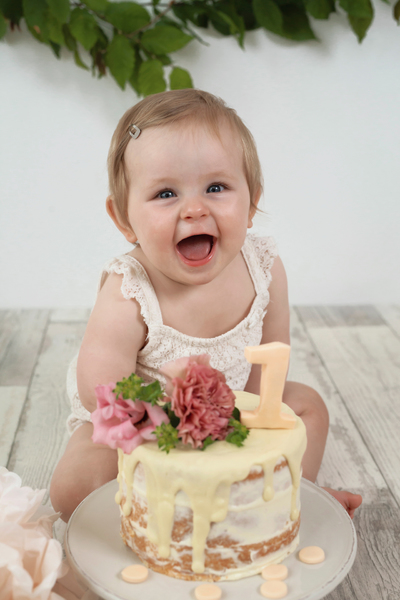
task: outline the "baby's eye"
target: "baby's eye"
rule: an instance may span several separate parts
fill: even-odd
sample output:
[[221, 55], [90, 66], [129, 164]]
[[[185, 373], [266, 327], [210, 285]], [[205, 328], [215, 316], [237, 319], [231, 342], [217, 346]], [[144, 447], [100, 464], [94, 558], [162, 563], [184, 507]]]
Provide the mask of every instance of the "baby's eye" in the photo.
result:
[[221, 184], [214, 184], [208, 187], [210, 188], [207, 189], [207, 193], [217, 193], [223, 191], [225, 188], [226, 187]]
[[170, 190], [165, 190], [161, 192], [156, 196], [162, 199], [166, 199], [174, 197], [176, 195]]

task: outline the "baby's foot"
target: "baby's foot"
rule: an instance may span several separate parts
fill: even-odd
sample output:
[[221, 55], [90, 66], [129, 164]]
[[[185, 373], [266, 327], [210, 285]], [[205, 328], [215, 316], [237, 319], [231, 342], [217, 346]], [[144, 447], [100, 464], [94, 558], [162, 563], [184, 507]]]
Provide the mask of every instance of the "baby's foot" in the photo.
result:
[[354, 494], [350, 492], [346, 491], [342, 491], [334, 490], [330, 488], [324, 487], [323, 489], [333, 496], [345, 509], [348, 513], [351, 518], [353, 518], [355, 510], [361, 505], [362, 501], [362, 496], [358, 494]]

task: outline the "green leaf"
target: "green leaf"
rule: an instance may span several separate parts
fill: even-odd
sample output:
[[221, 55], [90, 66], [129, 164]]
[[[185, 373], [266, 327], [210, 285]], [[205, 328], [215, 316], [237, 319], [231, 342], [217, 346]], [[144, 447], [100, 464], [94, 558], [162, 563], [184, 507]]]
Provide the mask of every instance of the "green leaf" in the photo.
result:
[[47, 3], [50, 9], [51, 14], [55, 16], [60, 23], [64, 23], [68, 22], [70, 15], [70, 4], [69, 0], [47, 0]]
[[199, 448], [203, 451], [209, 446], [215, 442], [215, 440], [213, 440], [211, 436], [209, 436], [203, 440], [203, 444], [201, 448]]
[[49, 40], [54, 43], [61, 46], [67, 45], [66, 44], [63, 32], [63, 26], [57, 18], [49, 11], [47, 18], [47, 25]]
[[400, 0], [398, 0], [393, 9], [393, 13], [394, 19], [398, 21], [400, 24]]
[[50, 39], [49, 44], [53, 51], [56, 57], [59, 59], [61, 54], [61, 45], [53, 42]]
[[139, 86], [139, 80], [138, 82], [140, 68], [143, 61], [140, 53], [137, 46], [136, 46], [134, 50], [135, 52], [135, 63], [132, 75], [129, 80], [129, 83], [134, 90], [139, 97], [141, 94]]
[[283, 18], [283, 33], [284, 37], [297, 41], [301, 41], [317, 39], [311, 28], [308, 17], [303, 8], [302, 8], [289, 4], [281, 7]]
[[351, 16], [360, 19], [368, 19], [372, 20], [373, 16], [373, 7], [370, 0], [340, 0], [339, 5]]
[[120, 31], [126, 33], [131, 33], [149, 24], [151, 19], [150, 15], [145, 8], [140, 5], [133, 2], [114, 2], [112, 3], [108, 3], [105, 13], [107, 20]]
[[99, 78], [105, 76], [107, 72], [105, 61], [105, 51], [108, 47], [109, 42], [107, 37], [99, 27], [99, 36], [95, 44], [90, 51], [90, 54], [92, 58], [92, 74], [96, 76], [96, 68], [97, 70], [97, 74]]
[[11, 26], [15, 25], [19, 25], [20, 20], [23, 16], [23, 11], [22, 0], [0, 0], [0, 10], [4, 17], [10, 21]]
[[161, 62], [157, 60], [151, 60], [141, 63], [138, 76], [138, 86], [141, 94], [145, 96], [165, 91], [166, 85], [163, 75], [163, 70]]
[[240, 410], [235, 406], [232, 412], [232, 418], [240, 422]]
[[235, 9], [232, 4], [224, 2], [220, 2], [215, 5], [218, 15], [229, 27], [229, 33], [232, 35], [237, 35], [239, 44], [243, 49], [243, 43], [245, 31], [245, 26], [244, 21], [241, 15], [237, 13]]
[[90, 9], [96, 12], [104, 12], [106, 9], [108, 4], [107, 0], [83, 0], [83, 3]]
[[72, 12], [69, 27], [72, 34], [76, 39], [88, 52], [95, 44], [98, 36], [98, 26], [94, 16], [85, 9], [75, 8]]
[[136, 400], [143, 382], [143, 379], [136, 375], [137, 374], [132, 373], [128, 378], [123, 378], [121, 382], [117, 382], [116, 386], [113, 391], [117, 398], [121, 395], [125, 399], [130, 399], [134, 402]]
[[169, 423], [164, 423], [164, 422], [155, 428], [155, 433], [158, 443], [159, 448], [164, 451], [168, 454], [171, 449], [175, 448], [179, 440], [178, 431]]
[[238, 32], [238, 28], [236, 24], [232, 18], [227, 14], [220, 10], [216, 12], [221, 20], [227, 24], [229, 29], [229, 34], [233, 35]]
[[174, 67], [170, 74], [170, 89], [173, 90], [184, 89], [189, 88], [193, 88], [193, 83], [190, 75], [188, 71], [179, 67]]
[[[170, 66], [172, 63], [172, 61], [168, 55], [157, 55], [157, 60], [159, 60], [162, 64], [164, 66]], [[150, 56], [149, 58], [151, 58]]]
[[225, 18], [221, 15], [219, 11], [213, 9], [209, 11], [209, 17], [212, 25], [216, 31], [222, 35], [227, 36], [231, 35], [230, 26]]
[[107, 49], [105, 60], [107, 66], [120, 87], [125, 90], [125, 85], [131, 76], [134, 68], [135, 53], [128, 39], [121, 35], [118, 34], [114, 36]]
[[261, 26], [269, 31], [282, 35], [283, 29], [283, 17], [280, 8], [271, 0], [253, 0], [253, 8], [256, 19]]
[[340, 0], [340, 5], [348, 14], [350, 24], [360, 43], [362, 41], [373, 20], [374, 12], [373, 7], [370, 0]]
[[260, 26], [255, 17], [252, 4], [249, 0], [234, 0], [234, 4], [236, 11], [240, 15], [244, 22], [245, 30], [253, 30], [259, 28]]
[[0, 14], [0, 39], [3, 38], [7, 31], [7, 22], [1, 13]]
[[156, 402], [163, 398], [164, 394], [160, 384], [158, 380], [157, 380], [149, 384], [145, 385], [144, 384], [141, 388], [138, 396], [139, 400], [146, 402], [150, 402], [153, 406], [158, 403]]
[[149, 30], [144, 33], [141, 39], [141, 43], [146, 50], [157, 55], [164, 54], [168, 54], [176, 51], [182, 48], [194, 38], [186, 34], [179, 29], [168, 25], [160, 25]]
[[207, 26], [207, 21], [208, 21], [205, 9], [203, 5], [198, 6], [196, 3], [192, 4], [184, 3], [181, 3], [172, 5], [172, 10], [175, 16], [179, 19], [186, 24], [187, 20], [191, 22], [197, 26], [202, 27]]
[[40, 34], [45, 35], [46, 33], [46, 25], [48, 8], [46, 0], [23, 0], [24, 17], [28, 26], [37, 28], [40, 30]]
[[229, 421], [229, 427], [234, 429], [226, 436], [225, 441], [235, 444], [239, 447], [243, 446], [243, 443], [249, 434], [249, 429], [244, 425], [235, 419], [231, 418]]
[[372, 17], [363, 19], [355, 17], [349, 15], [349, 21], [353, 31], [357, 36], [359, 43], [361, 43], [365, 36], [367, 31], [371, 24], [373, 19]]
[[74, 51], [74, 60], [76, 65], [81, 68], [85, 70], [89, 70], [89, 67], [82, 61], [78, 51], [76, 48]]
[[77, 49], [77, 43], [74, 37], [73, 37], [67, 24], [64, 24], [62, 28], [63, 33], [65, 41], [65, 43], [68, 49], [69, 50], [73, 52]]
[[172, 410], [170, 401], [166, 401], [162, 408], [167, 415], [172, 426], [172, 427], [177, 428], [180, 422], [180, 418], [176, 416], [176, 415], [173, 410]]
[[334, 0], [305, 0], [305, 7], [308, 13], [313, 17], [317, 19], [328, 19], [331, 13], [336, 11], [335, 10]]
[[133, 372], [128, 378], [123, 378], [121, 382], [117, 382], [116, 386], [113, 391], [118, 398], [121, 394], [123, 399], [130, 399], [134, 401], [138, 400], [146, 402], [151, 402], [152, 405], [156, 404], [158, 400], [162, 398], [163, 394], [159, 381], [155, 381], [147, 385], [143, 385], [144, 381]]

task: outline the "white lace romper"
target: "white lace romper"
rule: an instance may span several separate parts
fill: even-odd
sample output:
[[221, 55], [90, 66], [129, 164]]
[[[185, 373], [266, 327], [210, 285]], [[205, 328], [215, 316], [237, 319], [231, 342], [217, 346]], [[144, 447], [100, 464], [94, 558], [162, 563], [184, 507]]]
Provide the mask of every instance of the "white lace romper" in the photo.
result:
[[[231, 330], [214, 338], [203, 338], [191, 337], [163, 324], [160, 307], [154, 289], [144, 268], [137, 260], [127, 254], [114, 258], [105, 265], [99, 285], [100, 290], [110, 272], [123, 275], [121, 291], [125, 299], [134, 299], [139, 303], [144, 321], [148, 330], [145, 346], [138, 352], [136, 373], [147, 383], [159, 379], [163, 385], [164, 381], [158, 370], [163, 364], [183, 356], [196, 355], [206, 353], [210, 355], [210, 364], [225, 374], [228, 385], [235, 390], [243, 390], [249, 377], [251, 366], [244, 357], [244, 347], [257, 345], [261, 342], [263, 321], [269, 300], [270, 270], [277, 253], [274, 241], [271, 237], [258, 237], [248, 234], [241, 251], [246, 263], [256, 291], [256, 295], [248, 315]], [[67, 427], [70, 434], [84, 422], [90, 421], [90, 412], [83, 407], [78, 395], [76, 376], [77, 355], [71, 363], [67, 377], [67, 391], [71, 404], [72, 412], [67, 421]], [[110, 382], [98, 382], [104, 384]]]

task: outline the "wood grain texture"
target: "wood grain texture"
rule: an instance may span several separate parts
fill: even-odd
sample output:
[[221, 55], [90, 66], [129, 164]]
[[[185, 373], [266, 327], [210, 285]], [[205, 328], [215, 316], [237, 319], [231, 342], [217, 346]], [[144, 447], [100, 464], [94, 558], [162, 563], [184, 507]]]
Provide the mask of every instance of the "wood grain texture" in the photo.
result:
[[91, 309], [85, 308], [65, 308], [61, 309], [55, 309], [51, 311], [50, 318], [50, 322], [54, 323], [57, 322], [68, 322], [75, 323], [80, 322], [87, 323], [90, 315]]
[[11, 452], [12, 447], [27, 394], [27, 387], [23, 386], [13, 386], [3, 387], [0, 387], [0, 466], [7, 466]]
[[65, 447], [68, 437], [65, 422], [70, 410], [66, 397], [65, 386], [66, 374], [69, 362], [79, 347], [84, 329], [84, 324], [56, 323], [49, 325], [33, 376], [26, 403], [15, 438], [13, 449], [9, 461], [8, 468], [21, 476], [24, 485], [41, 488], [48, 488], [53, 471], [58, 460]]
[[308, 332], [329, 374], [345, 403], [348, 410], [364, 441], [368, 446], [386, 482], [400, 506], [400, 438], [399, 434], [400, 422], [400, 412], [398, 406], [398, 400], [400, 396], [400, 341], [387, 326], [319, 328], [309, 327], [306, 321]]
[[370, 305], [363, 306], [327, 306], [319, 307], [305, 306], [297, 308], [298, 312], [308, 327], [347, 327], [383, 325], [384, 321], [381, 315], [375, 307]]
[[378, 499], [382, 490], [387, 490], [387, 485], [376, 463], [346, 407], [341, 396], [324, 366], [295, 310], [291, 311], [291, 336], [292, 356], [289, 374], [289, 378], [311, 386], [319, 393], [327, 405], [330, 416], [330, 429], [322, 465], [317, 480], [319, 485], [336, 489], [345, 489], [362, 495], [365, 502], [373, 502]]
[[[398, 600], [400, 596], [400, 507], [400, 408], [400, 307], [369, 307], [302, 307], [292, 310], [292, 351], [290, 378], [313, 386], [321, 395], [329, 408], [331, 423], [326, 450], [318, 480], [319, 485], [348, 489], [363, 494], [364, 501], [354, 520], [358, 538], [358, 552], [353, 568], [343, 582], [325, 600]], [[90, 310], [63, 310], [50, 311], [0, 311], [0, 457], [9, 455], [8, 468], [21, 475], [23, 485], [48, 489], [52, 473], [68, 439], [65, 423], [69, 410], [65, 394], [66, 371], [70, 360], [78, 350]], [[55, 535], [61, 542], [65, 527], [61, 521], [55, 526]]]
[[377, 310], [391, 330], [400, 338], [400, 306], [392, 305], [378, 305]]
[[400, 578], [399, 574], [400, 556], [398, 539], [400, 539], [400, 523], [398, 507], [389, 493], [383, 493], [379, 501], [363, 506], [362, 510], [359, 510], [354, 520], [357, 533], [358, 546], [356, 559], [348, 575], [340, 585], [326, 597], [326, 600], [398, 600], [400, 596]]
[[42, 341], [47, 322], [49, 310], [16, 310], [12, 311], [2, 310], [0, 314], [0, 386], [28, 386], [30, 379]]

